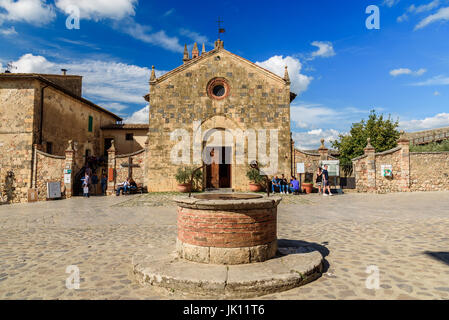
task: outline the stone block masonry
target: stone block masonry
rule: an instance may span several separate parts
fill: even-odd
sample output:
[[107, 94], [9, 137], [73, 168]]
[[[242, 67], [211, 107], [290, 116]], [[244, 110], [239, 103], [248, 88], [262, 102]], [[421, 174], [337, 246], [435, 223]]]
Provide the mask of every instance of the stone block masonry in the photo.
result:
[[[356, 178], [356, 187], [359, 192], [370, 192], [381, 193], [398, 192], [421, 191], [440, 191], [449, 190], [449, 152], [423, 153], [410, 153], [410, 142], [405, 138], [401, 138], [398, 142], [398, 147], [381, 153], [375, 153], [374, 149], [369, 142], [364, 155], [353, 160], [354, 171]], [[382, 166], [392, 166], [392, 177], [383, 177], [382, 170]]]

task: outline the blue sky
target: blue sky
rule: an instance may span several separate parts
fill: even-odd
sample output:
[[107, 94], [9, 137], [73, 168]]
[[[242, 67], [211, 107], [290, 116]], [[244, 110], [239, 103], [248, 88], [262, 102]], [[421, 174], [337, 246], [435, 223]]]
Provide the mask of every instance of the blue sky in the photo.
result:
[[[402, 129], [412, 131], [449, 126], [449, 0], [366, 0], [260, 1], [194, 1], [80, 0], [0, 0], [0, 70], [4, 70], [9, 61], [16, 67], [12, 72], [38, 72], [59, 73], [61, 68], [68, 68], [70, 73], [84, 76], [84, 96], [133, 122], [147, 121], [148, 108], [142, 97], [147, 93], [151, 66], [155, 65], [159, 75], [182, 64], [182, 51], [185, 43], [191, 48], [195, 41], [205, 42], [208, 51], [217, 37], [217, 18], [221, 15], [226, 29], [224, 36], [225, 48], [281, 75], [286, 64], [289, 68], [293, 90], [300, 94], [292, 105], [292, 130], [298, 146], [304, 148], [316, 148], [323, 137], [328, 141], [349, 130], [351, 123], [367, 117], [371, 108], [400, 119]], [[365, 12], [368, 5], [377, 5], [380, 11], [380, 29], [367, 30], [365, 22], [369, 15]], [[74, 6], [78, 7], [81, 17], [79, 30], [66, 28], [66, 21]]]

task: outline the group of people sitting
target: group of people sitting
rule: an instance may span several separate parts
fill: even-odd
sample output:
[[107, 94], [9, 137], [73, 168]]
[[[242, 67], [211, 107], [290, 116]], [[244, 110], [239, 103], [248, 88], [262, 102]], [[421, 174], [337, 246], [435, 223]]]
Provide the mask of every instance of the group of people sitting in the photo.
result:
[[292, 193], [290, 194], [298, 193], [300, 190], [299, 181], [293, 176], [290, 180], [290, 182], [286, 179], [284, 174], [283, 173], [280, 179], [278, 176], [273, 177], [271, 181], [272, 193], [276, 193], [276, 191], [277, 191], [282, 194], [287, 194]]
[[138, 189], [138, 187], [135, 181], [131, 178], [127, 178], [124, 182], [118, 185], [117, 184], [116, 196], [120, 196], [121, 192], [123, 195], [128, 194]]

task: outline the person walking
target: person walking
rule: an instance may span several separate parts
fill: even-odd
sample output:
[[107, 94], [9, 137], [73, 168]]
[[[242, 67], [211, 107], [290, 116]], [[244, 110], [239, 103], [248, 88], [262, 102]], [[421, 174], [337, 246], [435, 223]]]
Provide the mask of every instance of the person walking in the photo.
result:
[[323, 196], [327, 196], [326, 192], [326, 188], [328, 190], [329, 196], [333, 196], [330, 189], [329, 175], [328, 170], [328, 165], [325, 165], [322, 173], [323, 179]]
[[320, 196], [322, 192], [322, 183], [323, 179], [322, 172], [322, 168], [320, 167], [318, 167], [316, 175], [316, 181], [315, 181], [318, 188], [318, 192]]

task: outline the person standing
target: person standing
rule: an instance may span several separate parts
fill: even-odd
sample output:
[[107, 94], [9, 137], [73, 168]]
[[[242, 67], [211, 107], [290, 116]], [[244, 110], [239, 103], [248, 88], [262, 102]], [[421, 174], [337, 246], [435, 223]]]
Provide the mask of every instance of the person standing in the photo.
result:
[[322, 168], [320, 167], [318, 167], [317, 172], [316, 181], [315, 181], [318, 188], [318, 192], [320, 196], [322, 192], [322, 182], [323, 178], [322, 173]]
[[89, 194], [90, 178], [89, 174], [86, 171], [84, 178], [83, 176], [82, 180], [83, 196], [89, 198], [90, 196]]
[[93, 174], [91, 178], [91, 183], [93, 191], [93, 193], [96, 197], [97, 193], [97, 188], [99, 180], [95, 170], [94, 169]]
[[329, 196], [333, 196], [330, 189], [330, 185], [328, 169], [328, 165], [325, 165], [322, 173], [323, 179], [323, 196], [327, 196], [326, 192], [326, 188], [328, 190]]
[[107, 183], [107, 178], [106, 174], [103, 173], [101, 180], [102, 195], [106, 195]]

